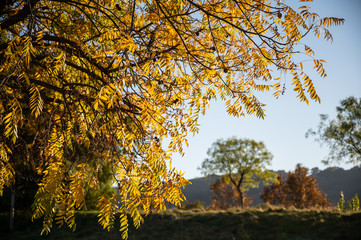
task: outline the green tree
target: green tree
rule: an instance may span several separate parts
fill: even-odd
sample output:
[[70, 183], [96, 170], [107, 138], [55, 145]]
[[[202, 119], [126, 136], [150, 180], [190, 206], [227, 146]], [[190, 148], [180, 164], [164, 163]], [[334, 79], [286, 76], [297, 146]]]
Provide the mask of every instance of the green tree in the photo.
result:
[[264, 187], [264, 191], [261, 196], [261, 199], [266, 203], [270, 203], [276, 205], [293, 206], [300, 209], [312, 207], [327, 207], [331, 205], [326, 196], [319, 188], [315, 178], [308, 175], [308, 168], [303, 167], [298, 163], [294, 172], [288, 172], [287, 178], [284, 182], [282, 177], [278, 175], [278, 182], [273, 184], [269, 186]]
[[335, 163], [344, 161], [348, 163], [361, 164], [361, 98], [349, 97], [340, 102], [340, 106], [336, 107], [337, 115], [335, 119], [329, 120], [328, 115], [320, 115], [321, 120], [316, 131], [311, 129], [306, 133], [306, 137], [311, 136], [315, 136], [317, 141], [322, 144], [326, 144], [330, 149], [330, 155], [323, 162], [327, 164]]
[[276, 174], [269, 171], [265, 168], [270, 164], [273, 157], [271, 153], [266, 148], [263, 142], [258, 142], [248, 139], [238, 139], [234, 137], [226, 140], [220, 139], [213, 143], [211, 148], [209, 148], [207, 153], [209, 157], [203, 161], [200, 169], [204, 175], [218, 175], [223, 176], [226, 183], [231, 183], [238, 193], [240, 200], [240, 204], [243, 209], [244, 206], [244, 192], [251, 188], [257, 188], [260, 182], [264, 182], [265, 184], [276, 181]]
[[[75, 229], [74, 211], [86, 205], [85, 188], [99, 188], [98, 175], [104, 165], [109, 165], [120, 194], [103, 194], [98, 201], [100, 224], [108, 230], [112, 227], [116, 218], [114, 213], [119, 213], [123, 237], [127, 237], [128, 211], [135, 226], [139, 227], [143, 219], [139, 212], [140, 208], [145, 212], [164, 209], [167, 201], [179, 206], [184, 197], [180, 189], [188, 183], [182, 173], [170, 167], [171, 154], [175, 152], [183, 153], [183, 148], [187, 143], [187, 135], [198, 133], [198, 117], [204, 114], [211, 101], [217, 98], [225, 100], [228, 113], [234, 116], [255, 115], [261, 118], [265, 116], [262, 103], [256, 97], [257, 92], [271, 91], [276, 98], [283, 93], [280, 76], [284, 73], [291, 75], [291, 85], [301, 101], [320, 101], [307, 69], [303, 67], [303, 62], [311, 59], [318, 75], [325, 77], [324, 60], [315, 57], [313, 50], [301, 40], [310, 34], [331, 41], [332, 37], [327, 28], [331, 25], [341, 25], [344, 19], [332, 18], [321, 18], [306, 5], [295, 10], [282, 1], [250, 0], [233, 1], [151, 0], [7, 0], [0, 3], [0, 194], [4, 187], [14, 186], [23, 169], [30, 168], [38, 180], [38, 190], [34, 198], [34, 218], [44, 218], [44, 232], [49, 232], [55, 218], [59, 225], [66, 224]], [[91, 157], [80, 157], [78, 149], [87, 149]], [[170, 139], [170, 143], [165, 146], [164, 139]]]

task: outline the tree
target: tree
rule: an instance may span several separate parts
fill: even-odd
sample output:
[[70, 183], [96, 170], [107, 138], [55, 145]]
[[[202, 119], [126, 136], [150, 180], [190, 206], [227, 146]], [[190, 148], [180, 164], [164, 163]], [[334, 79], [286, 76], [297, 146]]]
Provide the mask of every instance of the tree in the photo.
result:
[[294, 172], [288, 172], [288, 176], [285, 182], [280, 174], [278, 177], [278, 182], [273, 184], [269, 186], [264, 187], [264, 191], [260, 198], [266, 203], [270, 203], [276, 205], [283, 205], [287, 207], [292, 206], [300, 209], [312, 207], [327, 207], [331, 205], [326, 196], [318, 187], [315, 177], [308, 176], [308, 169], [297, 164], [296, 168]]
[[354, 97], [348, 97], [340, 102], [340, 106], [336, 107], [337, 115], [335, 119], [329, 120], [329, 116], [324, 114], [320, 115], [321, 120], [318, 126], [317, 132], [311, 129], [306, 133], [306, 137], [311, 136], [316, 136], [316, 141], [322, 144], [327, 144], [330, 149], [329, 157], [323, 161], [326, 165], [327, 164], [345, 161], [348, 163], [361, 164], [361, 98], [358, 99]]
[[[128, 211], [136, 227], [142, 222], [139, 206], [147, 213], [165, 208], [166, 200], [178, 206], [184, 197], [180, 189], [188, 183], [180, 172], [171, 167], [171, 153], [176, 152], [183, 154], [183, 148], [187, 143], [187, 135], [198, 133], [198, 117], [205, 112], [211, 100], [218, 98], [226, 101], [227, 112], [235, 117], [251, 114], [264, 118], [263, 104], [255, 96], [255, 92], [272, 91], [276, 98], [283, 92], [278, 74], [285, 73], [292, 75], [292, 85], [301, 101], [320, 101], [312, 82], [303, 67], [303, 61], [312, 59], [319, 75], [324, 77], [323, 60], [314, 57], [314, 51], [308, 46], [301, 44], [303, 38], [312, 34], [332, 41], [332, 37], [327, 28], [331, 25], [340, 25], [344, 19], [330, 18], [321, 18], [305, 5], [297, 11], [279, 1], [194, 1], [190, 0], [172, 1], [155, 0], [150, 1], [88, 0], [7, 0], [0, 3], [0, 189], [16, 184], [17, 175], [23, 175], [22, 169], [29, 169], [37, 180], [39, 188], [35, 196], [34, 209], [34, 218], [44, 218], [44, 231], [49, 233], [54, 217], [59, 225], [66, 224], [75, 229], [74, 211], [85, 206], [84, 188], [97, 188], [99, 170], [105, 165], [109, 165], [119, 192], [110, 196], [102, 195], [98, 201], [100, 222], [104, 228], [111, 228], [115, 219], [115, 212], [119, 212], [123, 237], [127, 237]], [[80, 149], [86, 149], [90, 157], [79, 157]], [[170, 139], [170, 144], [164, 146], [165, 139]]]
[[[222, 178], [218, 179], [210, 184], [210, 188], [212, 193], [211, 199], [212, 205], [211, 207], [215, 209], [228, 209], [228, 208], [240, 206], [242, 202], [242, 200], [240, 197], [233, 184], [226, 181], [225, 177], [220, 177]], [[253, 198], [252, 198], [248, 196], [247, 195], [245, 191], [243, 194], [244, 203], [244, 207], [249, 207], [253, 201]]]
[[273, 156], [266, 148], [263, 142], [258, 142], [248, 139], [238, 139], [234, 137], [226, 140], [220, 139], [213, 143], [211, 148], [208, 149], [207, 153], [209, 157], [203, 161], [200, 169], [204, 175], [222, 175], [227, 184], [231, 183], [238, 193], [240, 201], [240, 206], [244, 208], [244, 192], [251, 188], [258, 188], [260, 180], [261, 182], [268, 183], [276, 180], [276, 174], [266, 170], [266, 166], [270, 164]]

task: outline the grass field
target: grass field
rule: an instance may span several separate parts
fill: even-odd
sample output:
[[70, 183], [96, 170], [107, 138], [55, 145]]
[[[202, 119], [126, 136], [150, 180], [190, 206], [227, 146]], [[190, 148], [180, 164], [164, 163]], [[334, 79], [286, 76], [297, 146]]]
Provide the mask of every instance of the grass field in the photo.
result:
[[[145, 222], [138, 230], [130, 229], [129, 240], [150, 239], [169, 239], [173, 240], [182, 239], [196, 240], [209, 239], [285, 239], [305, 240], [308, 239], [338, 239], [342, 240], [349, 239], [361, 240], [361, 212], [347, 213], [341, 213], [335, 210], [331, 211], [309, 210], [297, 210], [278, 208], [267, 208], [265, 209], [249, 209], [244, 211], [237, 209], [222, 211], [207, 211], [199, 209], [191, 210], [181, 210], [175, 209], [156, 214], [146, 217]], [[112, 231], [108, 232], [102, 229], [97, 222], [96, 213], [90, 212], [88, 213], [78, 213], [76, 217], [77, 221], [77, 230], [74, 232], [64, 227], [59, 230], [55, 225], [49, 235], [45, 236], [40, 236], [41, 226], [41, 222], [31, 222], [19, 217], [16, 218], [16, 229], [11, 234], [8, 230], [8, 215], [4, 214], [0, 215], [0, 240], [13, 239], [36, 239], [93, 240], [97, 239], [106, 240], [121, 239], [119, 230], [117, 232], [117, 224]]]

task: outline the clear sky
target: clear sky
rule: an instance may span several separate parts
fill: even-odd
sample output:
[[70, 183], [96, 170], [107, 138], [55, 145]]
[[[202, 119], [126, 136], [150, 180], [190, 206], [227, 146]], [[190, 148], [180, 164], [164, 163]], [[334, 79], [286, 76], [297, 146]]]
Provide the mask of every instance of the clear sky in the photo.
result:
[[[306, 139], [305, 134], [309, 128], [316, 129], [319, 122], [319, 114], [328, 114], [332, 119], [336, 114], [336, 107], [342, 99], [350, 96], [361, 97], [361, 0], [316, 0], [309, 4], [314, 12], [318, 13], [322, 17], [338, 17], [346, 19], [344, 25], [330, 29], [334, 39], [332, 44], [322, 39], [312, 38], [311, 42], [308, 38], [302, 42], [311, 46], [316, 54], [316, 58], [326, 59], [327, 63], [325, 67], [328, 76], [323, 78], [310, 74], [313, 78], [316, 89], [321, 99], [321, 104], [312, 102], [308, 105], [298, 100], [289, 79], [285, 78], [286, 92], [277, 100], [269, 94], [260, 95], [262, 101], [267, 104], [265, 108], [267, 116], [263, 121], [252, 116], [241, 118], [235, 118], [227, 115], [224, 102], [213, 102], [206, 115], [200, 118], [200, 131], [198, 135], [189, 138], [189, 147], [185, 149], [185, 156], [173, 155], [173, 166], [185, 173], [185, 177], [189, 179], [202, 176], [198, 168], [207, 156], [207, 151], [214, 141], [220, 138], [225, 139], [234, 136], [241, 138], [248, 138], [264, 142], [267, 148], [274, 156], [270, 169], [279, 170], [294, 170], [297, 162], [309, 168], [318, 167], [322, 169], [327, 167], [320, 162], [328, 153], [328, 147], [322, 147], [311, 138]], [[346, 169], [353, 166], [347, 165], [337, 165]], [[306, 73], [313, 73], [310, 68]], [[286, 3], [290, 3], [296, 0], [290, 0]]]

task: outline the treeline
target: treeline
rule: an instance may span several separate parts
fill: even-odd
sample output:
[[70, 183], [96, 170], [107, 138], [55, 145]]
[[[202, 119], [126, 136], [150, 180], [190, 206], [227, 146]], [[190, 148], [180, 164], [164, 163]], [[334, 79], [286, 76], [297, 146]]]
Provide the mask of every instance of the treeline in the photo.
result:
[[[361, 185], [359, 184], [361, 181], [361, 168], [357, 166], [347, 170], [336, 167], [321, 170], [317, 168], [311, 168], [310, 175], [315, 177], [320, 190], [326, 194], [327, 198], [332, 204], [335, 207], [339, 200], [341, 191], [343, 191], [344, 197], [346, 201], [352, 198], [356, 194], [361, 195]], [[220, 179], [220, 176], [213, 176], [206, 178], [201, 178], [189, 179], [193, 183], [187, 186], [183, 191], [188, 201], [191, 202], [199, 201], [204, 202], [205, 206], [210, 206], [211, 202], [212, 192], [211, 194], [210, 184]], [[263, 193], [264, 185], [260, 184], [258, 188], [255, 188], [248, 190], [246, 195], [254, 199], [250, 206], [256, 206], [263, 203], [263, 202], [260, 196]], [[275, 172], [285, 180], [287, 177], [287, 172], [282, 170]]]

